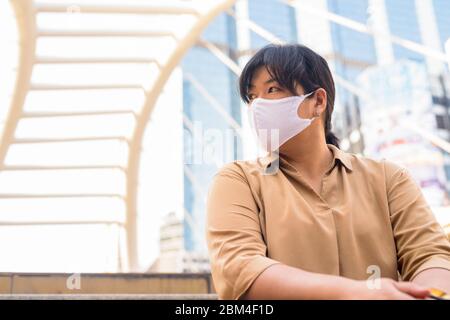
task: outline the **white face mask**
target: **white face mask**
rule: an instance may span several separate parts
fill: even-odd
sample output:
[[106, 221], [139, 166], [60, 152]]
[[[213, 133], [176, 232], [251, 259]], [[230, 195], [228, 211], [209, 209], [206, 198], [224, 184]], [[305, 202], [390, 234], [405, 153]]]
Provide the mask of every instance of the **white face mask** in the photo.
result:
[[316, 117], [309, 119], [305, 119], [298, 116], [298, 109], [305, 98], [314, 93], [314, 91], [305, 95], [297, 96], [291, 96], [279, 99], [271, 99], [257, 98], [252, 101], [248, 110], [249, 114], [249, 118], [251, 125], [256, 132], [259, 141], [266, 151], [273, 151], [277, 149], [287, 141], [308, 127]]

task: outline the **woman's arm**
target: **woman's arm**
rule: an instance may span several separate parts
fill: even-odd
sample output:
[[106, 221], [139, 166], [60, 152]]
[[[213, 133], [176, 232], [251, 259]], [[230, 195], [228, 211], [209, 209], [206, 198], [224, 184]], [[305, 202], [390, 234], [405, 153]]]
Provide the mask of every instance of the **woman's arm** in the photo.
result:
[[[398, 267], [403, 279], [407, 281], [417, 280], [424, 284], [430, 285], [438, 280], [442, 283], [450, 283], [450, 272], [426, 272], [428, 270], [437, 268], [450, 270], [450, 243], [443, 229], [436, 220], [419, 187], [408, 171], [392, 163], [386, 161], [385, 164], [387, 183], [387, 192], [392, 228], [397, 251]], [[416, 276], [425, 271], [426, 273], [416, 280]]]
[[450, 292], [450, 271], [445, 269], [437, 268], [430, 268], [432, 269], [427, 269], [419, 273], [413, 280], [413, 282], [429, 288], [434, 288], [439, 289], [448, 293]]
[[241, 299], [331, 299], [335, 300], [340, 299], [403, 299], [426, 298], [428, 295], [428, 290], [419, 285], [407, 282], [396, 282], [390, 279], [380, 279], [380, 287], [370, 289], [366, 282], [354, 280], [343, 277], [314, 273], [309, 272], [281, 264], [276, 264], [269, 267], [259, 275]]

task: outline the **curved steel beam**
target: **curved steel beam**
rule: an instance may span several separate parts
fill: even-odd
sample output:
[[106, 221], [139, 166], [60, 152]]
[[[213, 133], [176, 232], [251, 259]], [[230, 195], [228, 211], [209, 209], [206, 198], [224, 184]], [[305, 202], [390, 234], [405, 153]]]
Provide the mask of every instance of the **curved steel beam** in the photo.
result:
[[165, 65], [161, 67], [159, 75], [150, 91], [148, 92], [146, 100], [139, 117], [132, 137], [130, 141], [130, 148], [128, 161], [127, 198], [127, 244], [130, 266], [130, 271], [138, 271], [137, 242], [137, 182], [139, 173], [140, 153], [142, 145], [144, 132], [151, 114], [154, 108], [160, 93], [173, 70], [180, 62], [189, 49], [195, 45], [203, 31], [215, 17], [231, 8], [236, 0], [224, 0], [211, 8], [210, 10], [199, 15], [197, 20], [189, 32], [178, 43], [177, 47], [172, 53]]
[[31, 78], [34, 62], [36, 42], [36, 29], [34, 8], [32, 4], [31, 0], [10, 0], [16, 15], [16, 21], [19, 31], [20, 55], [18, 63], [18, 67], [15, 86], [13, 95], [2, 135], [0, 139], [0, 171], [4, 166], [4, 162], [8, 148], [13, 140], [15, 131], [19, 120], [23, 111], [23, 107], [27, 93], [31, 84]]

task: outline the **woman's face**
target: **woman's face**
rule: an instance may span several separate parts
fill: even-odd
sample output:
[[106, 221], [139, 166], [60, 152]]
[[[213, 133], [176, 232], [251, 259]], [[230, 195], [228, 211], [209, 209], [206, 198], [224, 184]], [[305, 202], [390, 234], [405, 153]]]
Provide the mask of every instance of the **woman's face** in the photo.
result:
[[[251, 105], [252, 101], [257, 98], [272, 99], [279, 99], [291, 96], [294, 96], [290, 91], [280, 86], [277, 82], [273, 80], [265, 67], [260, 67], [254, 74], [252, 78], [252, 82], [248, 91], [249, 105]], [[297, 112], [298, 116], [305, 119], [310, 119], [317, 116], [324, 117], [327, 103], [327, 92], [322, 88], [315, 90], [315, 93], [303, 101]], [[288, 153], [292, 150], [296, 149], [299, 144], [309, 141], [323, 134], [324, 128], [322, 119], [317, 119], [312, 122], [310, 126], [289, 140], [280, 147], [280, 153]], [[304, 91], [304, 87], [297, 83], [296, 90], [297, 95], [301, 95], [309, 93]]]
[[[288, 97], [294, 95], [289, 91], [282, 87], [274, 80], [272, 78], [269, 73], [265, 67], [261, 67], [257, 69], [252, 78], [252, 82], [249, 89], [248, 93], [249, 103], [251, 106], [252, 101], [257, 98], [272, 99], [278, 99]], [[305, 99], [302, 104], [302, 108], [298, 108], [298, 115], [303, 118], [312, 118], [314, 115], [314, 108], [313, 99]], [[297, 84], [296, 89], [297, 95], [301, 95], [305, 94], [304, 89], [300, 84]]]

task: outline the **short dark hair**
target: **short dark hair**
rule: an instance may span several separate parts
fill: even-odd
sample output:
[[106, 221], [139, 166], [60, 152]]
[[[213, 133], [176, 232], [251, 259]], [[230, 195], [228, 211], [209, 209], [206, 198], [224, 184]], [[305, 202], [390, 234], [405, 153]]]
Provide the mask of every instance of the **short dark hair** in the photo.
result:
[[332, 132], [331, 116], [334, 108], [335, 92], [335, 87], [333, 78], [327, 62], [324, 58], [306, 46], [298, 44], [269, 44], [256, 52], [256, 53], [246, 64], [239, 78], [239, 89], [241, 98], [245, 103], [249, 103], [248, 92], [253, 75], [258, 68], [265, 66], [271, 77], [283, 87], [294, 95], [298, 95], [295, 89], [296, 83], [302, 85], [306, 93], [322, 88], [327, 92], [327, 106], [325, 114], [325, 130], [326, 142], [334, 145], [339, 148], [339, 140], [336, 135]]

